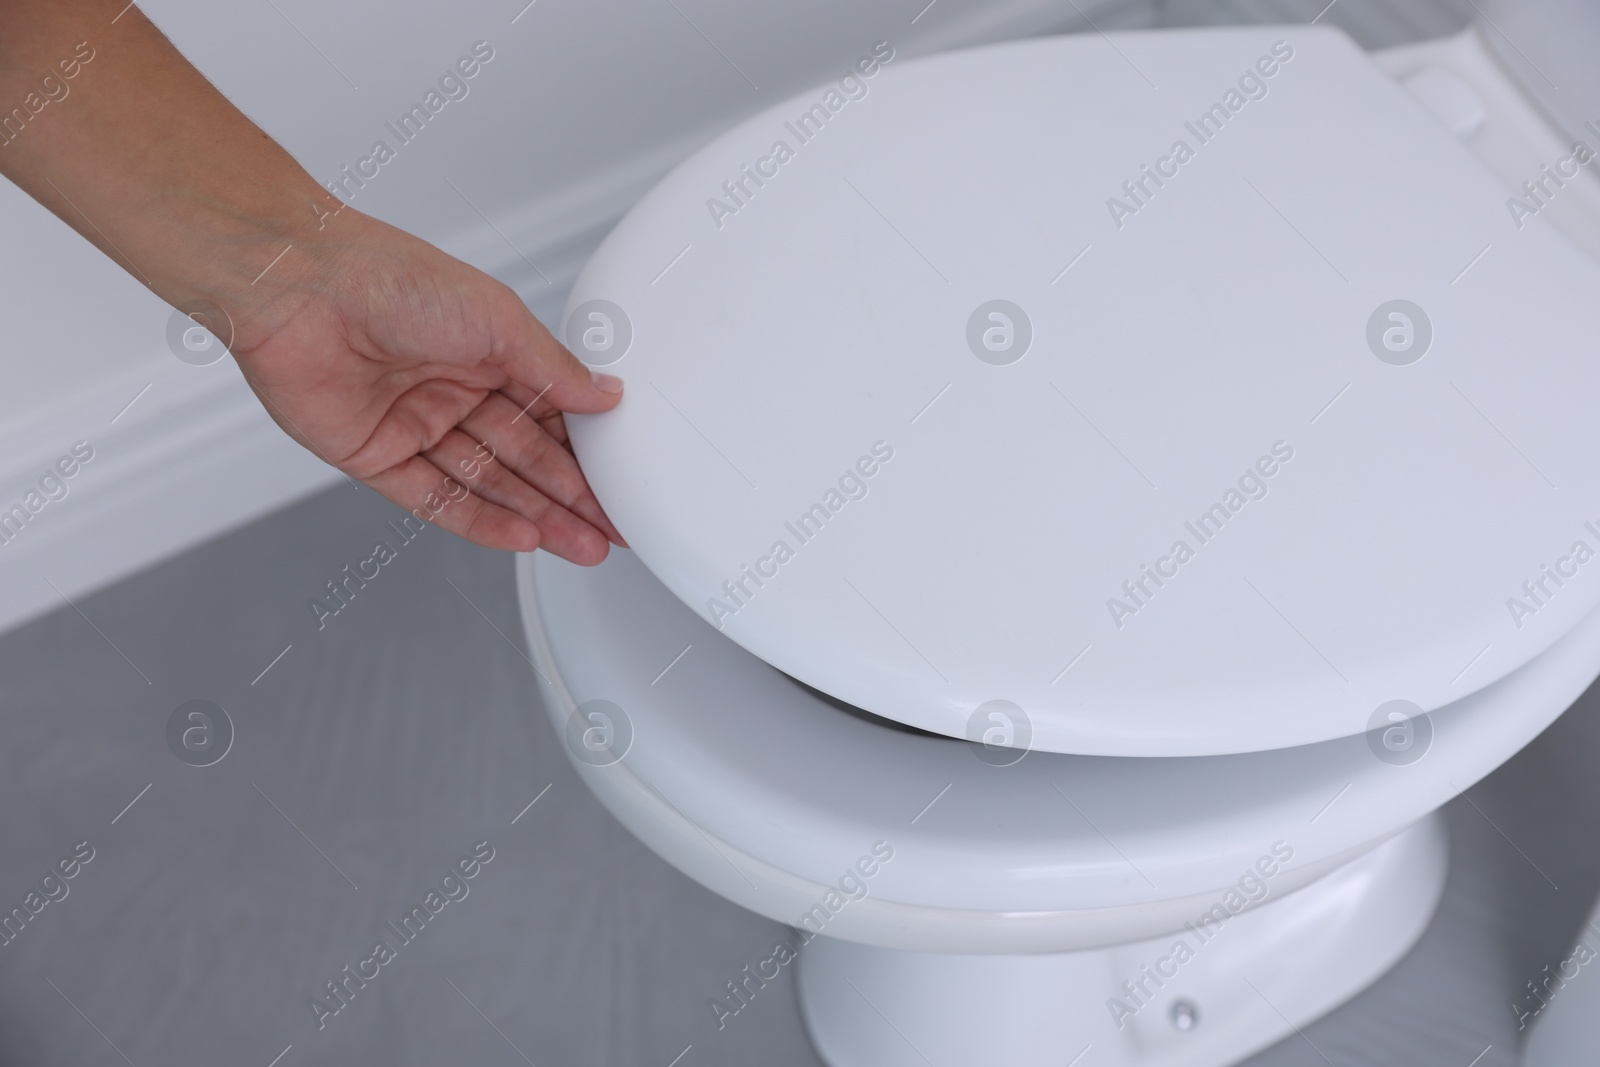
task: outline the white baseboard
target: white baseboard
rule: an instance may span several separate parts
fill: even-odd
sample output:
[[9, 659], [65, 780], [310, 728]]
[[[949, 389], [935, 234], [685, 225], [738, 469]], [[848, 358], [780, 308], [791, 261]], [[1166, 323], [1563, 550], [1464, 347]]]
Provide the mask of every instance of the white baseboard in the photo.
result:
[[[0, 508], [9, 509], [76, 440], [88, 441], [95, 455], [70, 481], [67, 497], [48, 503], [0, 547], [0, 631], [77, 601], [86, 594], [336, 482], [341, 475], [302, 450], [273, 425], [235, 371], [234, 381], [183, 396], [169, 382], [123, 383], [115, 403], [79, 398], [75, 417], [38, 420], [36, 442], [48, 442], [52, 453], [30, 449], [26, 460], [8, 450], [0, 476]], [[157, 404], [161, 386], [169, 386], [156, 421], [110, 420], [145, 384], [152, 386], [139, 403]], [[83, 392], [110, 393], [104, 386]], [[86, 420], [84, 411], [102, 416]]]

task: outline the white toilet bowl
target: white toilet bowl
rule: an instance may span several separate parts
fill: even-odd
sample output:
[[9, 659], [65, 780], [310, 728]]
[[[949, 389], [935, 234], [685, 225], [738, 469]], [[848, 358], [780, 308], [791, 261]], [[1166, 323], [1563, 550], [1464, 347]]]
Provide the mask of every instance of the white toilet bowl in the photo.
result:
[[[831, 98], [818, 89], [750, 121], [678, 168], [619, 225], [574, 287], [565, 339], [583, 357], [623, 373], [630, 392], [614, 414], [571, 421], [574, 445], [601, 500], [635, 548], [587, 570], [538, 554], [518, 560], [519, 601], [545, 705], [581, 776], [623, 825], [690, 878], [795, 932], [707, 1000], [720, 1026], [793, 964], [816, 1048], [833, 1067], [1069, 1063], [1201, 1067], [1233, 1063], [1338, 1005], [1395, 963], [1427, 926], [1448, 866], [1437, 810], [1537, 736], [1600, 672], [1600, 580], [1574, 558], [1574, 541], [1600, 546], [1600, 476], [1583, 468], [1600, 435], [1579, 413], [1600, 390], [1600, 373], [1565, 351], [1600, 326], [1600, 267], [1574, 244], [1597, 194], [1576, 181], [1516, 229], [1496, 174], [1562, 143], [1472, 34], [1384, 57], [1411, 97], [1332, 31], [1294, 28], [1030, 41], [911, 63], [875, 48]], [[1181, 164], [1142, 137], [1242, 81], [1255, 73], [1230, 126]], [[1176, 532], [1227, 489], [1212, 535]], [[986, 157], [983, 133], [1012, 148], [1032, 128], [1038, 143]], [[1443, 128], [1495, 145], [1480, 162]], [[1195, 542], [1187, 559], [1151, 558], [1175, 540]], [[771, 132], [808, 113], [817, 130]]]
[[[1432, 812], [1493, 769], [1563, 711], [1600, 671], [1600, 617], [1593, 617], [1528, 666], [1428, 718], [1431, 747], [1414, 763], [1376, 759], [1366, 734], [1297, 748], [1232, 756], [1143, 760], [1031, 752], [1013, 766], [994, 767], [981, 744], [914, 734], [843, 711], [744, 652], [673, 597], [626, 551], [587, 571], [540, 554], [519, 559], [519, 593], [547, 708], [581, 776], [624, 825], [673, 865], [720, 895], [793, 928], [809, 1026], [830, 1064], [1064, 1063], [1091, 1042], [1101, 1064], [1230, 1064], [1343, 1002], [1404, 954], [1430, 919], [1446, 872], [1443, 840]], [[1203, 919], [1253, 872], [1247, 903], [1217, 936]], [[1143, 977], [1183, 939], [1195, 955], [1159, 988]], [[754, 995], [755, 985], [706, 991], [727, 1011]], [[881, 841], [894, 853], [867, 878], [855, 865]], [[1173, 1004], [1192, 1004], [1201, 1024], [1183, 1032], [1172, 1025]], [[1258, 865], [1277, 845], [1293, 856], [1266, 878]], [[845, 903], [838, 883], [852, 871], [868, 895]], [[1119, 1028], [1114, 998], [1134, 1009]], [[1148, 993], [1131, 998], [1121, 983], [1143, 983]]]

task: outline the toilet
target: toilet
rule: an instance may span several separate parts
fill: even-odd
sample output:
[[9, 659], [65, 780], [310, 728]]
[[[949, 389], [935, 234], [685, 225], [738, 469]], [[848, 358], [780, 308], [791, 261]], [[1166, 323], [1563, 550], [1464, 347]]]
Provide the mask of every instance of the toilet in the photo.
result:
[[[631, 546], [586, 569], [540, 553], [518, 557], [519, 602], [542, 703], [585, 784], [645, 844], [704, 887], [791, 929], [707, 999], [708, 1021], [725, 1028], [768, 984], [794, 982], [815, 1049], [830, 1067], [1232, 1065], [1347, 1001], [1405, 955], [1432, 917], [1449, 864], [1439, 808], [1497, 767], [1553, 721], [1600, 672], [1600, 430], [1590, 415], [1600, 388], [1600, 187], [1574, 142], [1600, 140], [1528, 84], [1487, 29], [1372, 56], [1325, 26], [1058, 36], [913, 59], [878, 41], [828, 83], [739, 124], [677, 167], [616, 226], [576, 282], [559, 332], [573, 352], [629, 382], [614, 412], [568, 420], [574, 448], [597, 495]], [[1545, 23], [1550, 36], [1600, 38], [1600, 18]], [[1518, 15], [1526, 63], [1537, 63], [1538, 19]]]

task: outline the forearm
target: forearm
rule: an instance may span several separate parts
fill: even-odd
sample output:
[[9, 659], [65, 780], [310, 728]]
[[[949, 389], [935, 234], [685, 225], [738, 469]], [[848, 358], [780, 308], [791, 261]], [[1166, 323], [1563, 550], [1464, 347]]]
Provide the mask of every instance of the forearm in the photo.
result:
[[173, 305], [207, 299], [227, 310], [247, 346], [292, 312], [316, 268], [314, 251], [328, 235], [324, 219], [340, 205], [283, 150], [206, 81], [127, 0], [0, 0], [0, 171]]

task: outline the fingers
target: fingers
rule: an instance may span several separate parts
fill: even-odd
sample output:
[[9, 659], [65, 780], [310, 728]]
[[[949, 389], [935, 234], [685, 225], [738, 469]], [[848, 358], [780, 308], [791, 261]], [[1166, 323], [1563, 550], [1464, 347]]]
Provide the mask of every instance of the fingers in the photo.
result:
[[543, 431], [560, 443], [567, 451], [572, 451], [569, 435], [561, 412], [557, 411], [540, 417], [539, 422]]
[[514, 424], [525, 418], [535, 419], [543, 431], [568, 451], [572, 451], [569, 434], [561, 411], [544, 401], [542, 395], [516, 383], [508, 383], [498, 391], [518, 407], [518, 415], [513, 418]]
[[[478, 493], [469, 492], [463, 482], [445, 471], [428, 457], [414, 456], [398, 465], [364, 480], [388, 499], [435, 525], [481, 545], [498, 550], [524, 552], [542, 548], [580, 565], [599, 563], [607, 553], [606, 540], [598, 530], [534, 492], [538, 500], [524, 499], [522, 506], [539, 514], [539, 523]], [[475, 446], [464, 436], [452, 431], [450, 449], [464, 448], [467, 455]], [[511, 477], [502, 471], [489, 491], [510, 500], [499, 480]], [[479, 472], [481, 482], [487, 472]]]
[[[501, 462], [498, 453], [460, 430], [452, 430], [433, 448], [425, 452], [425, 458], [439, 470], [452, 472], [453, 481], [469, 486], [472, 497], [496, 509], [517, 515], [538, 526], [539, 546], [574, 563], [589, 565], [602, 561], [608, 552], [608, 521], [603, 530], [525, 480], [516, 470]], [[603, 523], [605, 518], [585, 486], [579, 495]], [[572, 464], [571, 456], [552, 441], [546, 446], [552, 454]], [[556, 484], [563, 479], [549, 476], [541, 466], [541, 474]], [[572, 473], [582, 485], [574, 463]]]
[[512, 294], [516, 307], [512, 314], [514, 323], [505, 334], [496, 336], [490, 359], [504, 371], [512, 381], [533, 390], [555, 409], [578, 413], [594, 413], [609, 410], [620, 400], [622, 382], [611, 375], [591, 371], [554, 338]]
[[412, 386], [390, 401], [377, 419], [369, 436], [352, 453], [338, 460], [338, 466], [353, 476], [365, 480], [389, 469], [395, 456], [409, 456], [423, 451], [439, 440], [481, 401], [482, 389], [444, 378], [430, 378]]
[[536, 421], [499, 393], [492, 393], [459, 426], [473, 442], [482, 442], [511, 474], [593, 526], [614, 543], [622, 544], [621, 538], [595, 498], [571, 452], [546, 432], [543, 420]]
[[537, 391], [516, 382], [508, 382], [498, 391], [518, 408], [518, 414], [512, 419], [515, 424], [524, 419], [534, 419], [544, 428], [545, 432], [570, 450], [570, 444], [561, 411], [546, 399], [548, 388]]
[[449, 476], [426, 458], [414, 455], [400, 464], [362, 480], [387, 498], [424, 520], [481, 545], [499, 550], [525, 552], [541, 546], [542, 534], [537, 524], [523, 516], [473, 495], [456, 479]]

